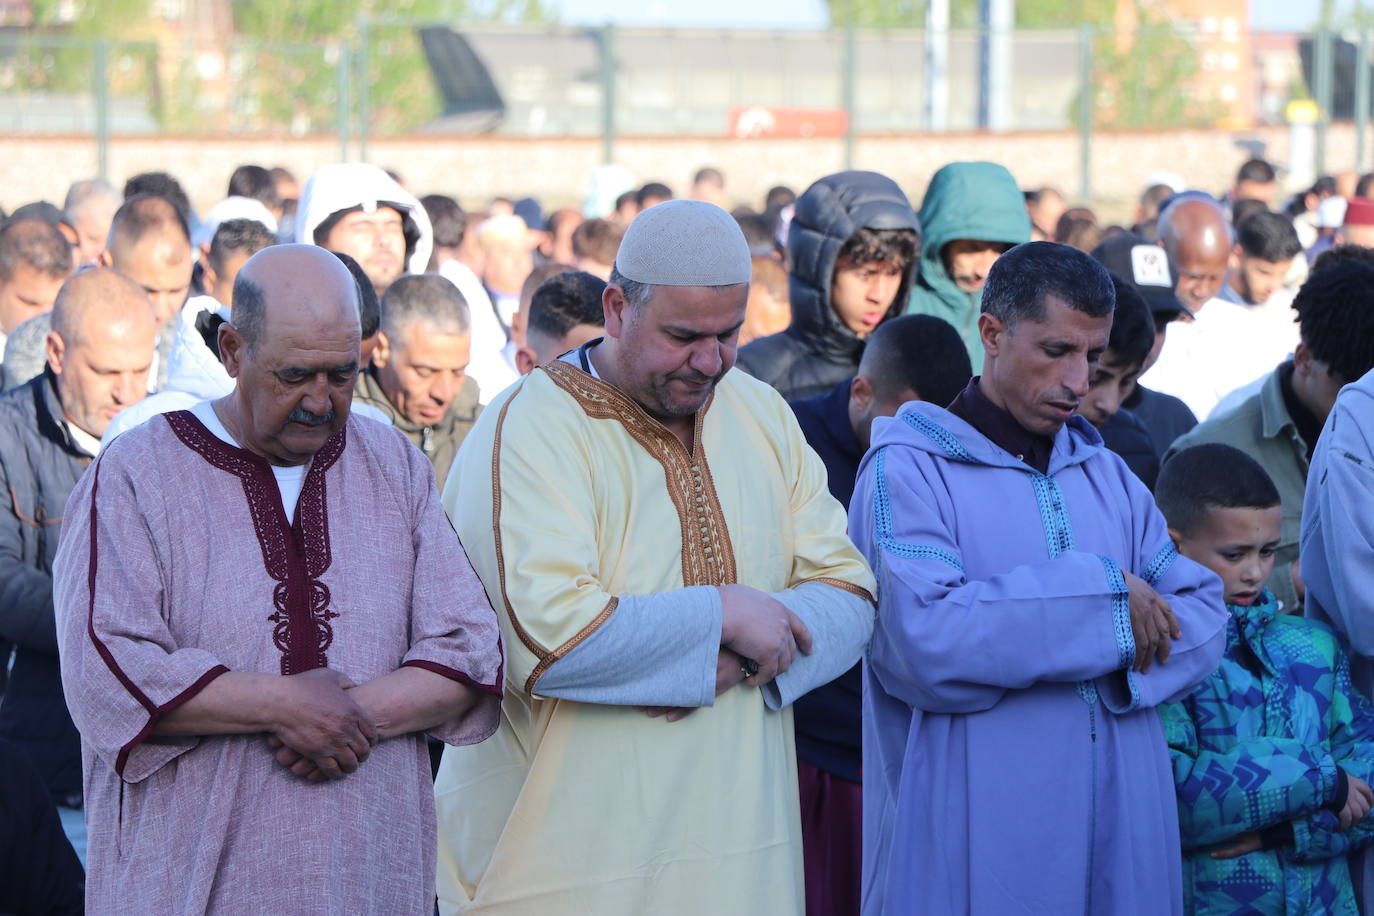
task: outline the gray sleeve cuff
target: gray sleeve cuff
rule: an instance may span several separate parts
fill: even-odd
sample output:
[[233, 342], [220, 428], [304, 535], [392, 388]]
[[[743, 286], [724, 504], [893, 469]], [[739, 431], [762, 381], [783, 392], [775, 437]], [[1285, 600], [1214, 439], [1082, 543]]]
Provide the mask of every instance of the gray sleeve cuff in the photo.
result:
[[762, 687], [764, 699], [770, 709], [779, 710], [810, 691], [833, 680], [851, 668], [862, 656], [872, 632], [874, 620], [874, 607], [864, 598], [823, 582], [807, 582], [788, 590], [772, 595], [800, 618], [810, 631], [813, 647], [810, 655], [799, 655], [786, 672]]
[[568, 651], [543, 674], [534, 691], [537, 695], [605, 705], [694, 707], [713, 705], [722, 618], [720, 592], [713, 586], [693, 586], [661, 594], [621, 596], [613, 613], [590, 637]]

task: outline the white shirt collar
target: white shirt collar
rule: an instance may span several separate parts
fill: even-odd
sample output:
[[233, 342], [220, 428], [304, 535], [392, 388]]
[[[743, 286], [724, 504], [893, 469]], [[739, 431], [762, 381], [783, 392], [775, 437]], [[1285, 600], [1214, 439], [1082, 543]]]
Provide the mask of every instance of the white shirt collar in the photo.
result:
[[88, 433], [72, 422], [64, 418], [63, 420], [75, 446], [89, 456], [94, 457], [100, 452], [100, 439]]

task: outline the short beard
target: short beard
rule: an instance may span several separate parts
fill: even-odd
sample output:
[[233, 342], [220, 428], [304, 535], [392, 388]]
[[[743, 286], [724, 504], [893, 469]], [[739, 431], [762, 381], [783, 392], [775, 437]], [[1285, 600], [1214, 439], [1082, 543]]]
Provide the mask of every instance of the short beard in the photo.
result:
[[668, 379], [661, 383], [652, 383], [646, 392], [655, 407], [649, 412], [661, 421], [681, 420], [695, 415], [708, 403], [720, 378], [710, 379], [709, 386], [702, 395], [691, 407], [683, 406], [681, 401], [672, 401], [668, 386], [672, 379]]

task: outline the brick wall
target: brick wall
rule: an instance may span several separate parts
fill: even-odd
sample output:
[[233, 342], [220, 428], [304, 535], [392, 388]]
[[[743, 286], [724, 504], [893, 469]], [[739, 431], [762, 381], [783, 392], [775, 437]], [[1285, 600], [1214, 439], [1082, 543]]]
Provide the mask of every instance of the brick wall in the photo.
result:
[[[481, 207], [492, 195], [536, 196], [548, 207], [580, 204], [589, 176], [601, 158], [599, 139], [411, 138], [372, 140], [369, 158], [383, 166], [398, 170], [415, 193], [444, 192], [458, 197], [467, 207]], [[1234, 144], [1238, 138], [1265, 140], [1271, 160], [1283, 165], [1288, 154], [1288, 128], [1271, 126], [1240, 134], [1213, 130], [1181, 130], [1096, 133], [1092, 141], [1094, 202], [1105, 219], [1128, 219], [1147, 176], [1156, 171], [1176, 171], [1198, 187], [1219, 192], [1228, 187], [1245, 153]], [[800, 192], [814, 179], [843, 167], [843, 146], [840, 140], [738, 140], [726, 138], [621, 138], [616, 145], [617, 158], [639, 181], [662, 180], [684, 193], [694, 170], [707, 164], [722, 168], [735, 200], [758, 207], [768, 186], [787, 183]], [[944, 163], [962, 159], [985, 159], [1007, 164], [1023, 187], [1057, 186], [1071, 199], [1077, 196], [1079, 147], [1074, 132], [1000, 134], [964, 133], [859, 138], [855, 151], [855, 167], [885, 172], [905, 187], [916, 205], [930, 175]], [[303, 181], [315, 167], [338, 159], [337, 139], [286, 139], [118, 137], [110, 143], [110, 176], [117, 184], [138, 171], [164, 169], [178, 176], [201, 211], [220, 199], [233, 167], [246, 162], [286, 166]], [[98, 149], [91, 138], [10, 136], [4, 145], [6, 183], [0, 190], [0, 204], [7, 209], [40, 197], [60, 204], [70, 180], [95, 174]], [[1328, 162], [1338, 170], [1354, 162], [1355, 136], [1350, 124], [1336, 124], [1328, 132]]]

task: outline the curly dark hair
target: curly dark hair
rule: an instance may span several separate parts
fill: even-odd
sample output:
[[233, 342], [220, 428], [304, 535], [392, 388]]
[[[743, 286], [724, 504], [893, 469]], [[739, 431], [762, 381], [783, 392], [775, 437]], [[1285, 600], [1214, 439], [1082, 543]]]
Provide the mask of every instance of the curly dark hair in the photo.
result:
[[1327, 364], [1331, 375], [1344, 383], [1354, 382], [1374, 368], [1374, 266], [1361, 261], [1347, 260], [1313, 273], [1300, 289], [1293, 303], [1303, 342], [1315, 358]]
[[837, 263], [845, 263], [855, 266], [876, 262], [899, 261], [904, 272], [917, 258], [919, 241], [915, 231], [908, 229], [881, 229], [861, 228], [846, 240], [837, 255]]

